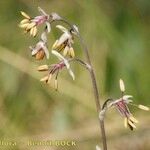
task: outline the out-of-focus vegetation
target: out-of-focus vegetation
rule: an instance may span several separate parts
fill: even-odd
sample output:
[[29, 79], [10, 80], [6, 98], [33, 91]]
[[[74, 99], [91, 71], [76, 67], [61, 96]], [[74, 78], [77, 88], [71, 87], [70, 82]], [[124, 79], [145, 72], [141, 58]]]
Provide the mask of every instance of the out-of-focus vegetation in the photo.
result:
[[[89, 48], [91, 57], [95, 70], [100, 92], [100, 96], [103, 101], [110, 97], [117, 98], [120, 96], [118, 82], [119, 78], [123, 78], [125, 82], [128, 94], [134, 95], [134, 102], [141, 103], [149, 105], [150, 91], [150, 71], [149, 67], [150, 61], [149, 57], [150, 53], [149, 49], [150, 47], [150, 4], [149, 0], [117, 0], [115, 1], [89, 0], [7, 0], [0, 0], [0, 66], [1, 70], [0, 77], [0, 135], [1, 139], [15, 139], [19, 141], [27, 141], [30, 139], [47, 139], [51, 140], [64, 139], [72, 139], [77, 141], [77, 147], [67, 147], [67, 149], [84, 149], [89, 150], [94, 149], [99, 140], [99, 130], [96, 111], [92, 91], [90, 79], [87, 71], [77, 64], [72, 65], [74, 71], [77, 79], [73, 82], [67, 73], [64, 69], [59, 79], [59, 92], [55, 92], [52, 88], [42, 84], [39, 80], [42, 75], [36, 71], [36, 67], [41, 64], [49, 63], [53, 63], [57, 60], [52, 59], [39, 62], [36, 61], [30, 56], [29, 45], [33, 45], [38, 39], [34, 40], [27, 35], [23, 34], [21, 29], [18, 28], [18, 23], [22, 18], [19, 11], [22, 10], [34, 16], [38, 14], [37, 7], [39, 6], [49, 13], [56, 12], [78, 26]], [[124, 129], [121, 117], [115, 112], [109, 114], [106, 120], [106, 129], [108, 136], [109, 148], [112, 150], [129, 150], [133, 149], [140, 150], [150, 150], [149, 140], [150, 138], [149, 117], [149, 113], [135, 111], [135, 114], [140, 117], [141, 123], [138, 130], [134, 132], [130, 132]], [[49, 48], [60, 34], [57, 30], [53, 30], [49, 37]], [[81, 58], [85, 58], [76, 38], [74, 46], [76, 55]], [[18, 146], [11, 148], [18, 150], [28, 149], [19, 142]], [[7, 147], [2, 147], [2, 149], [10, 149]], [[127, 147], [122, 147], [122, 145], [127, 145]], [[34, 149], [42, 149], [37, 147]]]

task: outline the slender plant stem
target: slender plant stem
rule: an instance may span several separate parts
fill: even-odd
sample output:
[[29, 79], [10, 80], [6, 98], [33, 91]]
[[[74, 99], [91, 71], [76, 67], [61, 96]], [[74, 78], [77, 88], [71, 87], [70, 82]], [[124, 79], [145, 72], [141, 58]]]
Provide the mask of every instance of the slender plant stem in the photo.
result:
[[[95, 75], [94, 70], [92, 66], [88, 50], [85, 44], [84, 43], [84, 42], [80, 34], [77, 35], [79, 35], [79, 39], [80, 41], [86, 56], [87, 61], [88, 63], [91, 67], [90, 71], [89, 69], [90, 73], [90, 74], [93, 86], [94, 93], [96, 106], [98, 114], [99, 114], [100, 110], [101, 112], [101, 107], [99, 95], [97, 84]], [[107, 150], [107, 143], [105, 129], [104, 120], [100, 120], [99, 118], [99, 123], [101, 131], [102, 140], [103, 144], [103, 150]]]
[[90, 65], [78, 58], [72, 58], [68, 60], [70, 62], [75, 61], [79, 63], [81, 65], [86, 69], [89, 70], [90, 69]]
[[[95, 99], [96, 106], [98, 115], [101, 110], [101, 107], [99, 95], [97, 84], [95, 75], [94, 70], [92, 66], [90, 58], [88, 49], [82, 38], [80, 33], [77, 31], [76, 30], [69, 22], [64, 19], [61, 20], [61, 21], [67, 24], [73, 29], [76, 31], [79, 38], [79, 40], [84, 51], [87, 61], [87, 63], [88, 63], [90, 67], [88, 67], [89, 73], [90, 71], [90, 75], [92, 82], [93, 88]], [[99, 119], [99, 123], [101, 131], [102, 140], [103, 146], [103, 150], [107, 150], [107, 143], [105, 131], [104, 118], [103, 120]]]

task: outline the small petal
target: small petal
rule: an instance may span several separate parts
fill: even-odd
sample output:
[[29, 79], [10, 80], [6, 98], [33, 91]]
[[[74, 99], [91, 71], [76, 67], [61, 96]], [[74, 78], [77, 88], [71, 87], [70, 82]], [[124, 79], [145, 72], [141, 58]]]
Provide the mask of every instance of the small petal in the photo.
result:
[[125, 87], [124, 82], [121, 78], [119, 82], [120, 84], [120, 89], [123, 93], [125, 91]]
[[61, 54], [54, 50], [52, 50], [52, 54], [56, 56], [59, 60], [66, 60]]
[[24, 23], [26, 24], [19, 24], [19, 27], [22, 28], [28, 28], [26, 27], [30, 24], [28, 23]]
[[47, 71], [48, 69], [48, 65], [42, 65], [40, 66], [39, 66], [37, 70], [40, 71]]
[[47, 47], [45, 46], [43, 46], [43, 49], [45, 53], [47, 59], [49, 59], [49, 52]]
[[25, 13], [26, 12], [21, 11], [21, 13], [25, 18], [30, 19], [30, 16]]
[[150, 109], [149, 107], [142, 105], [138, 105], [138, 108], [143, 109], [141, 110], [149, 111]]

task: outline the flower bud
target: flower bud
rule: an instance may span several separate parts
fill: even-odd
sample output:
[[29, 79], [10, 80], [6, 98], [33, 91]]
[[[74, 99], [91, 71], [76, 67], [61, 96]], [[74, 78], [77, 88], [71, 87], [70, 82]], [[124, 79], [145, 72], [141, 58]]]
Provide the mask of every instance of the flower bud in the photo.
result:
[[47, 71], [48, 69], [48, 65], [42, 65], [40, 66], [39, 66], [37, 70], [40, 71]]
[[122, 79], [121, 78], [119, 82], [120, 84], [120, 88], [121, 92], [124, 92], [125, 91], [125, 87], [124, 83]]
[[143, 109], [141, 110], [149, 111], [150, 109], [149, 107], [142, 105], [138, 105], [138, 108]]
[[39, 80], [42, 82], [47, 82], [48, 80], [48, 76], [46, 76], [42, 78]]

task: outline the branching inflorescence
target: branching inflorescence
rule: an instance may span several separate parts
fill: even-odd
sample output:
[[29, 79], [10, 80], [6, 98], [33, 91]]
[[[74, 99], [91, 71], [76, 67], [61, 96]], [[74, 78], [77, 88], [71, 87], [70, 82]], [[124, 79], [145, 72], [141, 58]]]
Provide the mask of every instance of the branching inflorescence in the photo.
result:
[[[73, 59], [75, 56], [74, 50], [72, 46], [74, 37], [75, 34], [76, 36], [76, 30], [75, 32], [73, 28], [70, 28], [69, 30], [64, 27], [60, 25], [55, 26], [63, 32], [63, 33], [60, 37], [60, 38], [56, 40], [52, 47], [52, 49], [51, 53], [58, 58], [59, 62], [55, 64], [49, 65], [43, 65], [38, 67], [38, 71], [48, 71], [47, 76], [43, 77], [40, 81], [44, 81], [46, 83], [50, 83], [52, 76], [55, 76], [55, 86], [54, 86], [56, 90], [58, 89], [58, 85], [57, 78], [59, 73], [62, 69], [67, 68], [73, 80], [75, 79], [75, 77], [73, 71], [71, 70], [69, 62], [74, 61], [78, 60], [77, 59]], [[42, 60], [45, 56], [48, 60], [50, 56], [50, 54], [48, 48], [48, 44], [47, 37], [51, 30], [51, 26], [52, 22], [62, 20], [62, 19], [58, 14], [54, 13], [52, 13], [49, 15], [42, 9], [39, 7], [38, 9], [41, 15], [37, 16], [33, 18], [29, 16], [29, 15], [22, 11], [21, 12], [22, 16], [25, 17], [20, 23], [18, 27], [23, 28], [25, 33], [29, 33], [30, 35], [34, 37], [37, 35], [38, 31], [38, 26], [43, 25], [45, 25], [44, 31], [41, 33], [40, 40], [34, 45], [36, 46], [30, 46], [31, 54], [37, 60]]]
[[[31, 51], [31, 55], [37, 60], [41, 60], [45, 58], [45, 56], [48, 60], [50, 57], [50, 53], [48, 47], [48, 38], [47, 38], [51, 30], [51, 25], [52, 23], [57, 21], [65, 23], [68, 27], [68, 29], [64, 27], [61, 25], [56, 25], [56, 29], [57, 28], [63, 32], [62, 34], [55, 42], [52, 46], [52, 50], [51, 52], [52, 56], [56, 56], [57, 57], [59, 61], [57, 63], [49, 65], [43, 65], [39, 66], [37, 70], [41, 72], [45, 72], [48, 74], [47, 75], [43, 77], [40, 81], [47, 83], [47, 84], [50, 83], [52, 78], [54, 77], [54, 86], [57, 91], [58, 89], [58, 83], [57, 79], [60, 72], [62, 70], [66, 67], [68, 71], [73, 80], [75, 79], [75, 76], [70, 66], [70, 62], [77, 62], [83, 66], [89, 71], [91, 79], [93, 85], [93, 89], [97, 111], [99, 114], [99, 123], [101, 131], [102, 140], [103, 146], [103, 150], [107, 150], [107, 144], [105, 132], [104, 120], [105, 114], [108, 109], [112, 107], [115, 107], [120, 113], [124, 118], [124, 123], [125, 127], [129, 126], [132, 131], [134, 127], [135, 128], [136, 128], [135, 123], [139, 123], [138, 122], [133, 116], [129, 110], [128, 106], [126, 105], [130, 104], [138, 107], [145, 110], [149, 110], [149, 108], [145, 106], [132, 104], [132, 100], [129, 99], [133, 97], [130, 95], [124, 95], [125, 89], [124, 83], [123, 80], [120, 80], [120, 88], [122, 93], [122, 97], [116, 100], [110, 99], [108, 99], [103, 105], [101, 109], [98, 89], [97, 86], [94, 70], [91, 64], [91, 62], [88, 50], [82, 38], [77, 26], [71, 24], [63, 18], [61, 17], [56, 13], [47, 14], [44, 10], [39, 7], [38, 9], [40, 13], [40, 15], [35, 17], [31, 17], [27, 14], [25, 12], [21, 11], [21, 13], [24, 18], [20, 23], [18, 26], [24, 30], [24, 33], [29, 33], [31, 37], [36, 37], [38, 34], [38, 27], [41, 25], [45, 25], [45, 26], [40, 36], [40, 37], [39, 41], [34, 45], [36, 46], [30, 46], [29, 48]], [[85, 54], [87, 61], [87, 62], [75, 57], [75, 53], [73, 48], [72, 46], [74, 42], [74, 37], [78, 37], [81, 45]], [[100, 150], [99, 146], [96, 146], [96, 150]]]

